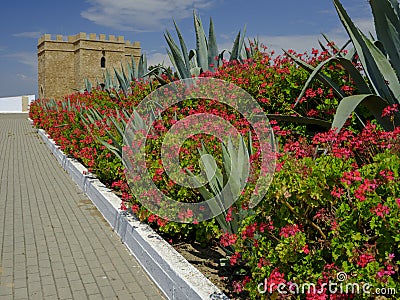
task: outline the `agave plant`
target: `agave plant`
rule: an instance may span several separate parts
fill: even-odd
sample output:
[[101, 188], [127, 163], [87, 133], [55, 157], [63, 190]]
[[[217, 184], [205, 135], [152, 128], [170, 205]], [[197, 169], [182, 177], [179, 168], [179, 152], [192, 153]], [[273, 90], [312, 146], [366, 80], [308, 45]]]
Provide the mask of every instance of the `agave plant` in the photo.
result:
[[[341, 55], [340, 51], [314, 68], [303, 61], [289, 54], [295, 61], [311, 73], [298, 99], [301, 99], [311, 80], [318, 79], [332, 89], [341, 100], [338, 106], [332, 125], [338, 131], [342, 128], [347, 119], [357, 108], [361, 104], [368, 109], [386, 130], [391, 130], [395, 126], [400, 126], [400, 113], [395, 114], [392, 119], [382, 118], [382, 112], [387, 106], [400, 103], [400, 18], [399, 3], [395, 0], [369, 0], [373, 15], [377, 37], [376, 41], [368, 37], [357, 28], [343, 7], [339, 0], [332, 0], [341, 21], [347, 32], [354, 47], [354, 51], [350, 51], [346, 56]], [[346, 69], [353, 80], [360, 94], [349, 96], [345, 96], [340, 87], [321, 72], [324, 66], [334, 61], [337, 62]], [[356, 53], [363, 68], [363, 74], [353, 64], [354, 53]]]
[[[196, 49], [188, 50], [180, 30], [175, 21], [174, 24], [178, 37], [180, 46], [175, 42], [169, 31], [166, 31], [164, 35], [169, 48], [167, 51], [170, 59], [178, 74], [179, 79], [190, 78], [194, 75], [197, 76], [203, 72], [208, 71], [212, 71], [222, 65], [225, 50], [219, 53], [212, 18], [210, 18], [208, 40], [200, 17], [193, 11], [194, 24], [196, 39]], [[231, 50], [229, 60], [242, 60], [243, 58], [247, 58], [251, 55], [250, 51], [245, 52], [244, 41], [245, 29], [244, 27], [243, 34], [239, 31], [237, 35]]]
[[[127, 120], [129, 120], [129, 128], [135, 131], [148, 130], [145, 121], [137, 111], [133, 108], [131, 113], [124, 109], [120, 110], [116, 109], [115, 112], [116, 117], [109, 115], [103, 115], [95, 108], [82, 108], [80, 114], [79, 113], [80, 118], [85, 125], [89, 132], [91, 132], [90, 124], [99, 129], [105, 130], [106, 138], [111, 141], [111, 144], [101, 136], [95, 135], [96, 140], [112, 152], [123, 162], [123, 146], [132, 144], [127, 139], [126, 131], [128, 123]], [[153, 100], [147, 108], [149, 113], [149, 120], [150, 124], [160, 116], [155, 113], [154, 107], [161, 106]], [[114, 127], [115, 131], [108, 129]]]
[[[231, 234], [238, 232], [239, 222], [245, 215], [233, 214], [231, 220], [227, 221], [226, 203], [230, 203], [231, 199], [235, 199], [239, 197], [242, 190], [246, 185], [250, 170], [249, 158], [252, 153], [251, 135], [249, 135], [247, 144], [243, 136], [239, 135], [238, 140], [237, 147], [235, 147], [233, 141], [229, 138], [227, 143], [222, 143], [222, 170], [218, 168], [214, 160], [207, 150], [204, 145], [198, 150], [205, 172], [205, 176], [207, 177], [208, 187], [204, 186], [198, 181], [195, 182], [198, 189], [205, 201], [210, 199], [216, 197], [217, 201], [214, 207], [210, 207], [211, 211], [217, 216], [215, 218], [222, 230]], [[196, 178], [189, 169], [185, 170], [194, 178]], [[225, 249], [226, 253], [230, 253], [232, 249]], [[250, 210], [241, 213], [249, 214]]]
[[[101, 128], [105, 128], [105, 131], [108, 139], [112, 140], [112, 144], [110, 144], [101, 137], [99, 136], [95, 136], [96, 140], [99, 142], [109, 150], [115, 154], [118, 158], [122, 160], [122, 149], [123, 145], [122, 143], [125, 129], [126, 125], [126, 121], [121, 116], [117, 109], [117, 116], [120, 122], [115, 118], [111, 116], [104, 117], [97, 109], [93, 108], [89, 108], [87, 109], [83, 109], [81, 114], [80, 114], [82, 122], [84, 123], [90, 133], [91, 130], [89, 125], [93, 125], [99, 129], [99, 123], [102, 124], [105, 122], [108, 126], [101, 126]], [[112, 123], [116, 130], [116, 134], [107, 129]], [[127, 120], [129, 118], [129, 114], [123, 110], [122, 112]]]

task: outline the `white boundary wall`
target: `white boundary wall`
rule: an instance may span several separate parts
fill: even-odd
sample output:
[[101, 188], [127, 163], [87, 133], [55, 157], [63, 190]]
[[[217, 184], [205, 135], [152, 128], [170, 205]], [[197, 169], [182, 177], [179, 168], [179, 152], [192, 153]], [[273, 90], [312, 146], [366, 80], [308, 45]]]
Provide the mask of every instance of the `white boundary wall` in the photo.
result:
[[34, 101], [36, 97], [35, 95], [23, 95], [25, 96], [6, 97], [0, 98], [0, 113], [15, 113], [28, 112], [30, 103]]

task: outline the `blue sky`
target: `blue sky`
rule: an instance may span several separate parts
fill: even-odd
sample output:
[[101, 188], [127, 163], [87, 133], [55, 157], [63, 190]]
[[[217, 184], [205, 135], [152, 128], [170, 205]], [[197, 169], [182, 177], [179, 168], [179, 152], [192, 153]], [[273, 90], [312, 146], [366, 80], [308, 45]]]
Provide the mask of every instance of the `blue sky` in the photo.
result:
[[[194, 8], [199, 13], [206, 28], [211, 16], [213, 19], [220, 51], [230, 46], [237, 32], [247, 26], [246, 37], [257, 37], [271, 49], [279, 53], [281, 48], [299, 51], [307, 51], [314, 47], [318, 48], [318, 40], [323, 32], [339, 44], [343, 43], [347, 38], [339, 20], [331, 0], [294, 0], [288, 1], [250, 0], [246, 1], [232, 0], [92, 0], [81, 1], [75, 0], [61, 0], [21, 1], [15, 0], [2, 3], [0, 22], [0, 97], [28, 94], [37, 94], [37, 40], [43, 33], [69, 35], [80, 32], [124, 35], [126, 40], [139, 41], [151, 64], [156, 64], [166, 59], [166, 44], [163, 34], [166, 29], [172, 30], [172, 18], [176, 20], [190, 48], [194, 46], [194, 36], [192, 13]], [[364, 32], [374, 29], [368, 0], [342, 0], [342, 3], [352, 18]]]

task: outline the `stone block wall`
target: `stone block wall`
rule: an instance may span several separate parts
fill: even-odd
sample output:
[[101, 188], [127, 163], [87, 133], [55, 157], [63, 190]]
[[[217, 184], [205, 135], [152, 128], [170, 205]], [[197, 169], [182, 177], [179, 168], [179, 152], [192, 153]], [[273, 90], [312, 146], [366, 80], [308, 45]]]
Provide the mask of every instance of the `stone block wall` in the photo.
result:
[[[52, 98], [59, 99], [75, 91], [84, 87], [84, 79], [87, 78], [94, 84], [101, 80], [106, 69], [113, 71], [114, 68], [121, 69], [121, 62], [124, 66], [127, 61], [131, 61], [131, 56], [133, 56], [138, 64], [140, 56], [140, 42], [135, 42], [125, 41], [124, 36], [119, 36], [109, 35], [107, 40], [105, 33], [98, 36], [95, 34], [78, 33], [77, 35], [65, 37], [58, 34], [54, 40], [51, 35], [46, 34], [41, 37], [38, 42], [38, 92], [39, 98]], [[102, 65], [102, 59], [105, 65]]]

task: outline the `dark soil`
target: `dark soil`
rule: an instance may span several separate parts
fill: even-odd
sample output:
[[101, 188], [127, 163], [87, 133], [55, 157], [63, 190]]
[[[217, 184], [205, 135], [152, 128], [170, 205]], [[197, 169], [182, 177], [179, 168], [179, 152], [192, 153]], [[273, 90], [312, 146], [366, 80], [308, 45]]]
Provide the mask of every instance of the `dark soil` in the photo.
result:
[[189, 243], [181, 242], [179, 243], [173, 243], [172, 246], [190, 263], [195, 267], [207, 278], [231, 299], [245, 299], [235, 294], [232, 293], [232, 275], [233, 270], [230, 268], [220, 266], [220, 259], [225, 257], [225, 253], [221, 247], [215, 242], [203, 248], [199, 243]]

